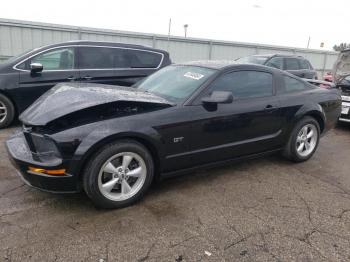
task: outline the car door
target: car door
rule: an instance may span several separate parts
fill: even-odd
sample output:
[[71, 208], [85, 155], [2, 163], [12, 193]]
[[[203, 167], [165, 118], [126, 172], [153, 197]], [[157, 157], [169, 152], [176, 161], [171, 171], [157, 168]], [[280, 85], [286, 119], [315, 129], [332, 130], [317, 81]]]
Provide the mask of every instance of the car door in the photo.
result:
[[287, 57], [285, 58], [284, 59], [285, 63], [284, 64], [284, 70], [285, 70], [290, 73], [299, 77], [304, 78], [305, 76], [305, 71], [300, 69], [300, 67], [298, 59], [293, 57]]
[[317, 75], [318, 74], [314, 71], [309, 63], [309, 62], [302, 58], [298, 58], [299, 65], [300, 69], [300, 72], [303, 78], [312, 79], [314, 79]]
[[[274, 149], [278, 147], [277, 138], [280, 134], [282, 120], [279, 113], [279, 103], [274, 91], [274, 77], [270, 72], [260, 71], [246, 71], [236, 71], [224, 74], [216, 79], [203, 94], [199, 96], [195, 103], [191, 112], [193, 120], [191, 144], [191, 149], [193, 158], [191, 163], [200, 165], [215, 161], [225, 160], [233, 158]], [[218, 104], [215, 109], [207, 107], [200, 102], [201, 98], [209, 95], [214, 91], [232, 91], [234, 98], [234, 102], [227, 104]]]
[[[25, 108], [31, 104], [44, 93], [55, 85], [62, 82], [69, 82], [74, 81], [78, 78], [79, 74], [76, 68], [75, 47], [68, 46], [64, 47], [59, 47], [44, 51], [31, 57], [16, 67], [20, 70], [18, 95], [19, 96], [20, 104]], [[29, 66], [33, 63], [38, 63], [43, 66], [43, 70], [40, 72], [32, 72]]]
[[143, 58], [149, 53], [143, 56], [143, 51], [135, 50], [126, 48], [107, 46], [79, 46], [78, 51], [79, 63], [78, 68], [79, 66], [80, 81], [85, 82], [105, 84], [113, 85], [130, 86], [134, 84], [155, 71], [159, 65], [161, 60], [161, 55], [157, 54], [155, 60], [149, 63], [153, 63], [149, 69], [148, 65], [146, 60], [146, 64], [138, 63], [138, 57], [136, 54], [140, 53], [140, 57]]

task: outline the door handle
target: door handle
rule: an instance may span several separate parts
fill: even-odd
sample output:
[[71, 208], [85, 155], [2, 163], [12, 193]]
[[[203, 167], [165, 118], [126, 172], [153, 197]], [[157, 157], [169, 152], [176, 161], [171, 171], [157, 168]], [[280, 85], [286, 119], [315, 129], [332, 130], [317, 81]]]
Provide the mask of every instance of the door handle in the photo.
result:
[[71, 76], [67, 78], [67, 80], [72, 81], [76, 80], [77, 79], [73, 76]]
[[266, 106], [264, 110], [268, 111], [272, 110], [276, 110], [277, 108], [274, 106], [270, 104]]
[[94, 77], [88, 76], [86, 76], [81, 78], [84, 80], [90, 80]]

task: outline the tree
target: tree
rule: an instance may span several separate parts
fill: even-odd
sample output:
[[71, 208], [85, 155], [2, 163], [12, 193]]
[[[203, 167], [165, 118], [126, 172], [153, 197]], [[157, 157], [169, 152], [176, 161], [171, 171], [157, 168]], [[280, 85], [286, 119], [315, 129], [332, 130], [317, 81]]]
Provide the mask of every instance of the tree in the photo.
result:
[[346, 49], [350, 49], [350, 44], [345, 43], [341, 43], [338, 45], [334, 45], [333, 48], [334, 51], [341, 51]]

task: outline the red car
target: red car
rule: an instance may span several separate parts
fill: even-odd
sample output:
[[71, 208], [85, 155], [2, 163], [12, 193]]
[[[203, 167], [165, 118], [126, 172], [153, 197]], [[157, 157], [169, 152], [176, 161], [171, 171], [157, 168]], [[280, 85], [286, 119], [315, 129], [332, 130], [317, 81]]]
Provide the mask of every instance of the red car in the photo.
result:
[[333, 82], [333, 77], [332, 72], [326, 72], [323, 77], [324, 81]]

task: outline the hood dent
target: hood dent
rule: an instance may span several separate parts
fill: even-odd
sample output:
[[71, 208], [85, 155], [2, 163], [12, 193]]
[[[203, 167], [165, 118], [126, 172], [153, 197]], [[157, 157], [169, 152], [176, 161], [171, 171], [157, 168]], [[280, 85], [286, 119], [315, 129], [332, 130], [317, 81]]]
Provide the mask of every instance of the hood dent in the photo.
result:
[[118, 102], [138, 102], [162, 105], [165, 106], [172, 106], [172, 103], [156, 95], [129, 87], [112, 86], [95, 84], [71, 83], [67, 84], [63, 83], [57, 85], [42, 96], [37, 100], [26, 110], [20, 115], [20, 119], [24, 124], [36, 126], [46, 126], [48, 123], [72, 113], [102, 105]]

